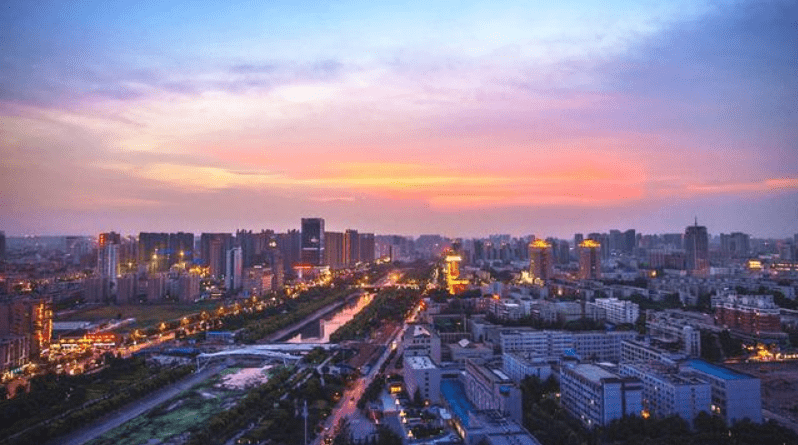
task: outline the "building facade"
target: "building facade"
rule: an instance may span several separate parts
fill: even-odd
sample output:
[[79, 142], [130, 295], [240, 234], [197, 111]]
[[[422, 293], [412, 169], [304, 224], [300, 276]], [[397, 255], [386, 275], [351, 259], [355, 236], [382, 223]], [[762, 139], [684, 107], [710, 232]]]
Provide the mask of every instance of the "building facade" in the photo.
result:
[[599, 425], [607, 425], [610, 421], [631, 415], [640, 416], [642, 411], [642, 397], [643, 385], [639, 379], [632, 377], [622, 377], [595, 365], [585, 364], [573, 366], [564, 366], [560, 371], [561, 400], [562, 406], [572, 415], [583, 422], [589, 429]]

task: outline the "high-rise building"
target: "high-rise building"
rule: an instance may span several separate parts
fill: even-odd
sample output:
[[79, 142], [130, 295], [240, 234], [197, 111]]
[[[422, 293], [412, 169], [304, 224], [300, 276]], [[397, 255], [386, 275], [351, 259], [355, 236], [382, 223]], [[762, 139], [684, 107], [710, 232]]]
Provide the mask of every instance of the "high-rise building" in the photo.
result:
[[365, 263], [369, 263], [375, 261], [375, 238], [373, 233], [360, 233], [359, 236], [359, 246], [360, 250], [359, 255], [359, 261]]
[[226, 262], [225, 285], [228, 291], [238, 291], [242, 286], [242, 276], [243, 272], [242, 263], [242, 249], [239, 247], [234, 247], [227, 252], [226, 257]]
[[689, 272], [693, 274], [703, 274], [709, 271], [709, 264], [708, 233], [706, 227], [697, 225], [697, 219], [695, 225], [687, 227], [685, 231], [684, 242], [686, 253], [686, 267]]
[[166, 253], [168, 257], [167, 261], [169, 266], [170, 266], [179, 262], [191, 262], [194, 258], [194, 234], [192, 233], [177, 232], [168, 234], [168, 248]]
[[554, 261], [553, 254], [552, 245], [541, 239], [537, 239], [528, 245], [529, 252], [530, 264], [529, 269], [530, 277], [536, 282], [545, 282], [553, 277], [553, 265]]
[[111, 299], [117, 292], [117, 278], [120, 271], [119, 267], [120, 261], [119, 257], [121, 238], [119, 234], [114, 232], [102, 233], [98, 236], [98, 256], [97, 269], [98, 275], [101, 281], [106, 288], [101, 289], [102, 299]]
[[118, 245], [121, 244], [121, 237], [119, 233], [113, 232], [108, 232], [104, 233], [100, 233], [98, 237], [98, 247], [101, 248], [109, 244], [114, 244]]
[[319, 266], [323, 265], [324, 259], [325, 242], [324, 237], [324, 218], [301, 218], [301, 262], [314, 266]]
[[635, 249], [637, 246], [637, 237], [635, 229], [629, 229], [623, 233], [623, 238], [622, 251], [627, 254], [634, 254]]
[[26, 297], [7, 301], [0, 301], [0, 337], [15, 336], [27, 337], [29, 344], [30, 357], [37, 357], [49, 347], [52, 335], [52, 325], [53, 315], [51, 298], [40, 298]]
[[[620, 252], [623, 250], [623, 246], [624, 238], [623, 234], [620, 230], [614, 229], [610, 231], [608, 237], [608, 243], [602, 243], [606, 244], [609, 249], [614, 252]], [[591, 234], [587, 237], [596, 241], [601, 242], [602, 240], [593, 236], [593, 234]]]
[[344, 248], [345, 262], [348, 266], [352, 266], [360, 261], [360, 239], [357, 230], [347, 229], [344, 234]]
[[[0, 261], [5, 260], [6, 256], [6, 237], [4, 232], [0, 230]], [[798, 238], [798, 235], [796, 235], [796, 238]]]
[[209, 267], [211, 276], [219, 278], [225, 274], [226, 254], [234, 245], [233, 235], [229, 233], [202, 233], [200, 239], [200, 249], [203, 264]]
[[98, 275], [102, 278], [108, 279], [111, 284], [112, 288], [115, 287], [118, 274], [119, 274], [119, 244], [114, 244], [110, 243], [98, 249]]
[[326, 232], [324, 237], [326, 245], [325, 248], [325, 255], [324, 264], [335, 270], [346, 267], [344, 249], [344, 233], [340, 232]]
[[169, 233], [149, 233], [141, 232], [139, 235], [139, 245], [138, 250], [139, 260], [139, 265], [147, 265], [151, 272], [164, 271], [168, 266], [168, 256], [167, 252], [169, 247]]
[[276, 245], [282, 257], [283, 263], [283, 269], [286, 273], [290, 273], [293, 271], [293, 267], [301, 261], [301, 233], [297, 230], [289, 230], [287, 233], [281, 233], [276, 235]]
[[586, 239], [579, 246], [579, 279], [597, 279], [601, 278], [601, 244], [591, 239]]
[[721, 252], [725, 258], [743, 259], [747, 258], [750, 252], [750, 236], [744, 233], [738, 232], [734, 232], [730, 234], [720, 234]]

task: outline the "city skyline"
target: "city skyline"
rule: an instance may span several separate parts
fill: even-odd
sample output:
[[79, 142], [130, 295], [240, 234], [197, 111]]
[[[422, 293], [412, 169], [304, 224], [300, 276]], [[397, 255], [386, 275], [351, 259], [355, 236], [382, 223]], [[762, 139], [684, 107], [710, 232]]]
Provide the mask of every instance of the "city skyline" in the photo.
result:
[[338, 231], [353, 226], [377, 233], [417, 234], [434, 233], [468, 237], [498, 232], [568, 237], [581, 231], [635, 228], [642, 233], [680, 233], [696, 218], [712, 233], [745, 232], [757, 237], [782, 238], [798, 233], [798, 97], [798, 77], [794, 72], [798, 10], [793, 2], [583, 2], [579, 5], [494, 3], [377, 5], [353, 3], [330, 5], [297, 2], [266, 5], [156, 4], [145, 5], [54, 2], [43, 5], [12, 4], [0, 20], [3, 60], [0, 66], [0, 229], [10, 236], [29, 234], [94, 234], [106, 231], [233, 231], [240, 227], [295, 228], [300, 218], [320, 214]]

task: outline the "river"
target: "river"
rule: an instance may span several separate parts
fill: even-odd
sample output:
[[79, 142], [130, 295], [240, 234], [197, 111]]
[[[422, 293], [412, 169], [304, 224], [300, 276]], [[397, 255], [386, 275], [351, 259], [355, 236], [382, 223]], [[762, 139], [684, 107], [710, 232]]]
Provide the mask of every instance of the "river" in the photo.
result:
[[286, 342], [291, 343], [329, 343], [329, 337], [336, 330], [350, 320], [373, 300], [374, 294], [367, 294], [362, 295], [355, 300], [347, 303], [342, 307], [323, 316], [318, 321], [318, 323], [309, 323], [304, 327], [297, 331], [293, 332]]

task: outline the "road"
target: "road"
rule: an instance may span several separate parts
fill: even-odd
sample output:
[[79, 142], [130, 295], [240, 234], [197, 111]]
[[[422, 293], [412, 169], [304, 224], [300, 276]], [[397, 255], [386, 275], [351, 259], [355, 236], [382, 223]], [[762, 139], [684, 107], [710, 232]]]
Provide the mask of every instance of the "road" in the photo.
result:
[[[419, 306], [416, 306], [404, 324], [396, 329], [386, 344], [388, 346], [367, 375], [357, 381], [351, 389], [345, 391], [340, 403], [334, 410], [324, 423], [326, 434], [333, 434], [334, 427], [337, 426], [341, 419], [347, 418], [357, 410], [357, 402], [362, 395], [365, 389], [372, 381], [379, 371], [382, 365], [390, 354], [392, 349], [390, 345], [394, 343], [401, 334], [407, 328], [407, 324], [415, 320], [419, 310]], [[315, 438], [311, 445], [320, 445], [325, 435], [324, 432]]]
[[121, 409], [93, 422], [92, 424], [50, 441], [48, 445], [82, 445], [135, 418], [176, 396], [180, 393], [205, 380], [224, 369], [227, 365], [221, 364], [215, 367], [205, 369], [151, 395], [130, 404]]
[[[347, 418], [357, 410], [357, 402], [360, 398], [365, 390], [378, 373], [380, 368], [390, 354], [392, 348], [386, 348], [385, 350], [367, 375], [357, 380], [353, 387], [345, 391], [342, 397], [341, 401], [324, 423], [325, 430], [330, 434], [342, 419]], [[325, 434], [323, 432], [310, 443], [313, 445], [317, 445], [321, 444]], [[394, 331], [388, 344], [391, 344], [402, 331], [401, 326]]]

